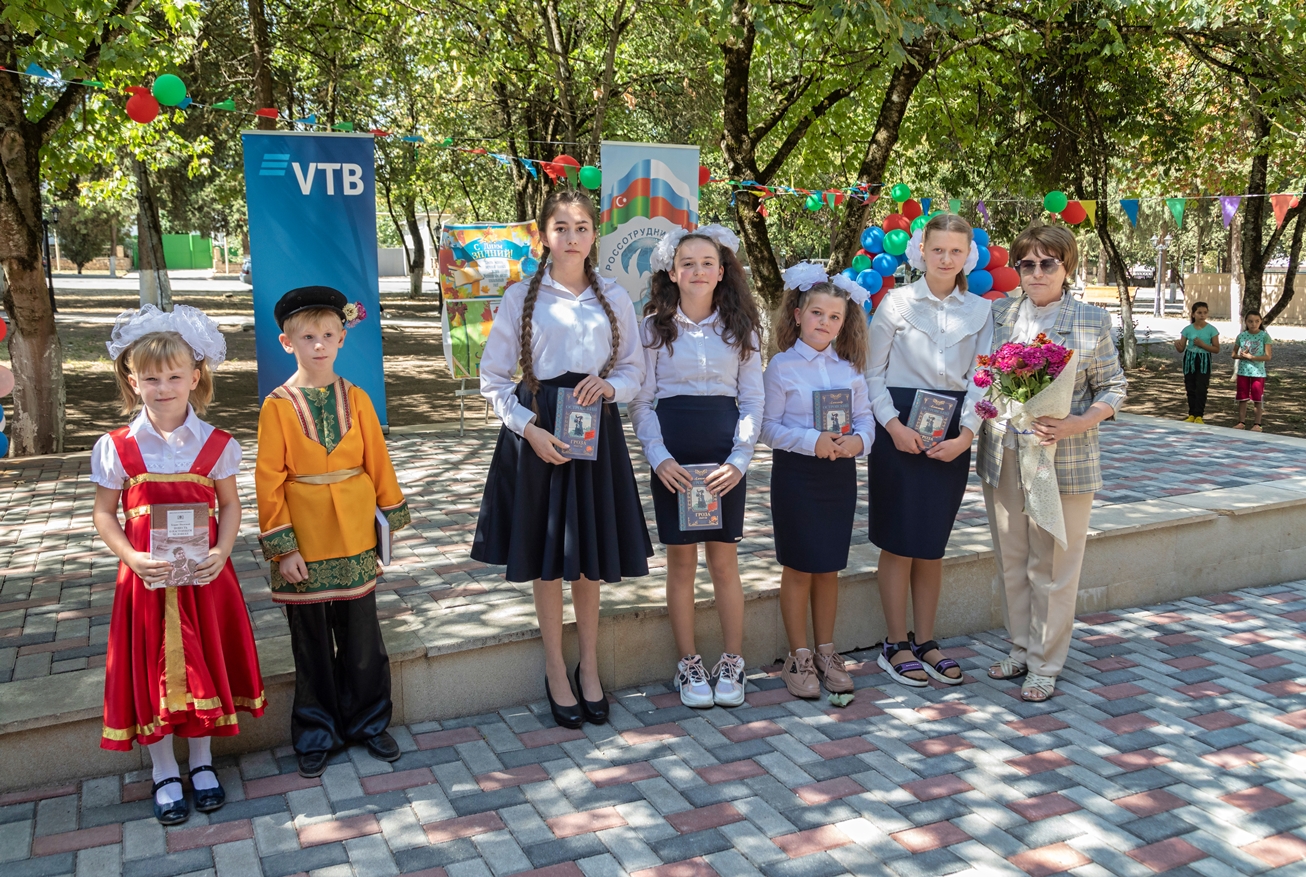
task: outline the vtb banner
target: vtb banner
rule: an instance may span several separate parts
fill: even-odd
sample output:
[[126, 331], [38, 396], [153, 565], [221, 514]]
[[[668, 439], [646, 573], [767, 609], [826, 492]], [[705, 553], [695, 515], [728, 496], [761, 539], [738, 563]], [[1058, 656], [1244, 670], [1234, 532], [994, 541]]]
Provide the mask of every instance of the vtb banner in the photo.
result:
[[383, 426], [387, 421], [380, 321], [374, 170], [374, 137], [368, 134], [261, 131], [242, 132], [250, 241], [259, 392], [260, 400], [295, 373], [296, 361], [281, 345], [273, 310], [276, 303], [290, 289], [316, 284], [340, 290], [353, 305], [350, 315], [357, 317], [336, 360], [336, 372], [368, 393]]
[[616, 279], [633, 298], [639, 314], [650, 290], [653, 252], [665, 234], [676, 228], [695, 229], [698, 225], [698, 189], [699, 147], [603, 141], [601, 145], [602, 180], [599, 270], [601, 274]]

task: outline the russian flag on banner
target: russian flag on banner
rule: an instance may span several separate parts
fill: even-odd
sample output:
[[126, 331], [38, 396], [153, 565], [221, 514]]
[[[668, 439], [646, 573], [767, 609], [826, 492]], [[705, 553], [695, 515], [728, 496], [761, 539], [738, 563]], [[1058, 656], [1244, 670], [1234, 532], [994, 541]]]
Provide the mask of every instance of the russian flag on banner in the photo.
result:
[[666, 218], [676, 225], [684, 227], [697, 227], [696, 197], [691, 200], [689, 187], [675, 176], [665, 163], [657, 159], [646, 158], [639, 161], [620, 179], [612, 192], [603, 194], [601, 209], [601, 234], [608, 234], [633, 217], [656, 218]]

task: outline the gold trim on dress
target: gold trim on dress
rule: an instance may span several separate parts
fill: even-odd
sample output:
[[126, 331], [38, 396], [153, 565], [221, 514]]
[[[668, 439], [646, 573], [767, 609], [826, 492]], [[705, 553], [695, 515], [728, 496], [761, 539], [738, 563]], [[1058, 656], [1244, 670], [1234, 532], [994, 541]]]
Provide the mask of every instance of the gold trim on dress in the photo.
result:
[[168, 712], [182, 712], [186, 710], [188, 701], [193, 700], [187, 689], [187, 678], [178, 602], [177, 588], [166, 588], [165, 593], [165, 619], [164, 642], [165, 672], [165, 701]]
[[325, 473], [300, 475], [288, 474], [285, 480], [290, 483], [300, 483], [312, 485], [327, 485], [341, 482], [360, 475], [365, 471], [363, 467], [355, 467], [347, 469], [330, 471]]
[[143, 483], [176, 483], [180, 482], [197, 483], [211, 488], [215, 487], [215, 481], [211, 478], [190, 473], [165, 474], [153, 473], [144, 473], [128, 479], [124, 487], [130, 487]]
[[[129, 509], [125, 512], [125, 520], [131, 520], [137, 517], [145, 516], [150, 514], [152, 507], [149, 503]], [[210, 507], [209, 512], [209, 517], [217, 517], [218, 513], [216, 508]]]

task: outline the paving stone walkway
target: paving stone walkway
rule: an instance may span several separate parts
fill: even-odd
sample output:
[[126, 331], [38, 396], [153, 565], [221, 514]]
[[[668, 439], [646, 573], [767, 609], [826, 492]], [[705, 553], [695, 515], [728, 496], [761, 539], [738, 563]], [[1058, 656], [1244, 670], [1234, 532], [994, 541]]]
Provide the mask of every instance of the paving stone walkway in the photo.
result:
[[889, 682], [866, 653], [853, 654], [857, 699], [846, 709], [790, 698], [771, 666], [750, 671], [746, 707], [689, 711], [662, 685], [615, 692], [610, 725], [574, 731], [554, 727], [543, 701], [485, 715], [392, 729], [405, 754], [393, 766], [373, 760], [359, 747], [336, 755], [321, 779], [300, 779], [288, 747], [218, 761], [229, 804], [166, 831], [150, 817], [148, 771], [0, 796], [0, 875], [79, 875], [141, 877], [188, 874], [341, 877], [498, 877], [513, 874], [555, 877], [745, 877], [865, 877], [1006, 874], [1146, 877], [1152, 875], [1306, 874], [1306, 581], [1081, 617], [1057, 695], [1044, 705], [1022, 703], [1014, 683], [989, 681], [983, 668], [1006, 652], [1000, 631], [946, 642], [969, 675], [960, 688], [907, 689]]
[[[94, 494], [87, 454], [6, 461], [0, 466], [0, 684], [103, 666], [117, 563], [95, 535], [90, 517]], [[389, 446], [413, 513], [413, 526], [398, 535], [394, 563], [377, 587], [381, 616], [430, 615], [431, 610], [529, 597], [531, 587], [503, 581], [503, 567], [488, 567], [469, 558], [480, 499], [496, 433], [482, 429], [461, 438], [448, 432], [391, 436]], [[1306, 446], [1278, 443], [1253, 434], [1233, 438], [1158, 420], [1129, 420], [1102, 425], [1105, 488], [1096, 495], [1095, 507], [1278, 480], [1306, 474]], [[254, 447], [250, 444], [238, 483], [244, 509], [244, 522], [232, 557], [254, 622], [256, 640], [289, 633], [282, 611], [271, 602], [267, 565], [258, 546], [253, 473]], [[770, 453], [760, 447], [750, 471], [742, 560], [774, 558], [769, 501]], [[955, 527], [985, 526], [986, 518], [979, 483], [973, 472]], [[854, 538], [864, 542], [867, 522], [866, 468], [861, 465]], [[649, 521], [654, 520], [646, 471], [636, 451], [638, 475]], [[660, 577], [665, 561], [660, 550], [650, 563], [652, 574]]]

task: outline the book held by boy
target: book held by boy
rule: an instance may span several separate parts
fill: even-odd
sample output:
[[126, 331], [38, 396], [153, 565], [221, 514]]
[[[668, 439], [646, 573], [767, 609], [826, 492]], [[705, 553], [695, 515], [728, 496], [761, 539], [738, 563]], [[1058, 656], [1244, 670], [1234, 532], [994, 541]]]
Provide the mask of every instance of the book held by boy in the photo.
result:
[[719, 468], [719, 463], [683, 465], [691, 478], [691, 486], [686, 492], [678, 494], [679, 517], [679, 526], [681, 531], [705, 529], [718, 529], [722, 526], [720, 508], [720, 496], [709, 489], [706, 484], [707, 477]]
[[814, 422], [815, 428], [822, 432], [829, 432], [838, 435], [846, 435], [852, 433], [852, 389], [847, 389], [813, 390]]
[[926, 451], [945, 439], [950, 424], [957, 405], [957, 398], [947, 395], [918, 389], [906, 424], [922, 436]]
[[196, 569], [208, 556], [210, 547], [209, 534], [210, 507], [204, 503], [185, 504], [153, 504], [150, 510], [150, 559], [167, 562], [171, 568], [163, 587], [191, 586], [200, 584], [196, 579]]
[[567, 443], [568, 449], [561, 451], [563, 456], [577, 460], [597, 460], [597, 438], [602, 400], [598, 400], [590, 405], [581, 405], [573, 394], [573, 390], [569, 388], [559, 388], [554, 433], [556, 437]]
[[383, 566], [390, 565], [392, 557], [393, 535], [389, 522], [384, 513], [378, 508], [375, 512], [375, 528], [377, 539], [376, 553], [379, 563]]

